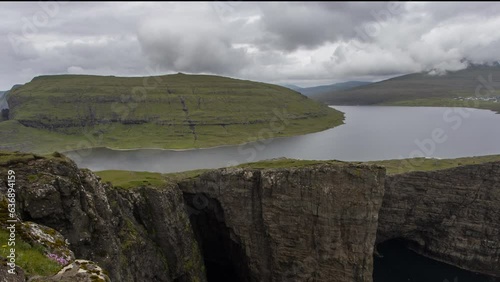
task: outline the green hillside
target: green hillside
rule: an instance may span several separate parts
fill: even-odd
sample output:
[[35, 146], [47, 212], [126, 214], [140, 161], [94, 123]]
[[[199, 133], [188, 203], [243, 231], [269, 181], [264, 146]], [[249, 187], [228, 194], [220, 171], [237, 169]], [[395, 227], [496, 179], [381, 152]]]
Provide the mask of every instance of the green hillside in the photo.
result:
[[287, 88], [268, 84], [216, 76], [175, 74], [155, 77], [128, 77], [73, 75], [43, 76], [35, 78], [30, 82], [9, 92], [8, 101], [10, 107], [9, 120], [0, 123], [0, 148], [5, 149], [37, 152], [64, 151], [87, 147], [136, 148], [168, 148], [175, 149], [198, 148], [229, 144], [236, 144], [264, 138], [298, 135], [322, 130], [341, 124], [343, 119], [343, 114]]
[[[449, 72], [443, 75], [431, 75], [427, 73], [420, 73], [410, 74], [363, 86], [341, 91], [332, 92], [310, 97], [316, 100], [329, 104], [340, 105], [387, 105], [422, 106], [459, 106], [490, 109], [500, 112], [500, 99], [496, 102], [490, 101], [485, 101], [482, 97], [500, 97], [500, 66], [480, 66], [476, 65], [463, 70], [453, 72]], [[475, 91], [479, 88], [479, 92]]]

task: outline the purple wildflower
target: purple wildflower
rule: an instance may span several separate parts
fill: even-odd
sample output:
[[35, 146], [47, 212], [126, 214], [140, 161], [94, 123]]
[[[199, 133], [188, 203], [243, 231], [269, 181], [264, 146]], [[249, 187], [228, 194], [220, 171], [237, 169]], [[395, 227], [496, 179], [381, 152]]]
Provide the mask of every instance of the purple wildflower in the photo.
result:
[[67, 260], [63, 257], [61, 256], [60, 258], [57, 254], [51, 253], [47, 255], [48, 258], [55, 261], [56, 262], [61, 265], [65, 265], [68, 264], [68, 260]]

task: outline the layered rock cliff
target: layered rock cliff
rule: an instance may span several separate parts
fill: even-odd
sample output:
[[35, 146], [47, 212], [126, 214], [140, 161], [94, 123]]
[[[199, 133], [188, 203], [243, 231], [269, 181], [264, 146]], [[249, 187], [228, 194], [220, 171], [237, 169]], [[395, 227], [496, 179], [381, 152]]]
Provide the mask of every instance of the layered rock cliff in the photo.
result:
[[[233, 272], [240, 274], [232, 277], [223, 277], [227, 281], [372, 281], [372, 257], [379, 209], [382, 203], [385, 171], [382, 167], [339, 164], [281, 169], [225, 169], [208, 172], [197, 178], [179, 183], [190, 209], [191, 219], [204, 253], [205, 259], [213, 267], [208, 269], [208, 277], [220, 282], [221, 277], [212, 276], [211, 271], [230, 270], [231, 259], [236, 261], [233, 265]], [[227, 237], [226, 242], [217, 241], [221, 237]], [[223, 249], [228, 250], [227, 254], [220, 254]]]
[[406, 240], [410, 248], [419, 253], [431, 258], [473, 271], [500, 277], [500, 162], [495, 162], [476, 165], [472, 165], [443, 170], [427, 172], [414, 172], [396, 175], [387, 177], [384, 200], [379, 216], [379, 226], [377, 238], [377, 243], [396, 238]]

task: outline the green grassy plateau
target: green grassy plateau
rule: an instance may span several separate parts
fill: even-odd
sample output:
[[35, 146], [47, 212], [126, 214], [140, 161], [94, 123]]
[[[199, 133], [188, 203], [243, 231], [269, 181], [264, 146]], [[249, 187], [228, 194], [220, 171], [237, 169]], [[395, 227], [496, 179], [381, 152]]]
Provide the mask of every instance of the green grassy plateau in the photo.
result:
[[243, 143], [260, 139], [297, 135], [319, 131], [342, 124], [343, 114], [287, 88], [275, 85], [216, 76], [176, 74], [156, 77], [126, 77], [75, 75], [41, 76], [24, 85], [10, 91], [7, 98], [10, 106], [9, 121], [0, 122], [0, 149], [48, 153], [54, 151], [64, 151], [92, 147], [107, 147], [119, 149], [142, 148], [184, 149]]

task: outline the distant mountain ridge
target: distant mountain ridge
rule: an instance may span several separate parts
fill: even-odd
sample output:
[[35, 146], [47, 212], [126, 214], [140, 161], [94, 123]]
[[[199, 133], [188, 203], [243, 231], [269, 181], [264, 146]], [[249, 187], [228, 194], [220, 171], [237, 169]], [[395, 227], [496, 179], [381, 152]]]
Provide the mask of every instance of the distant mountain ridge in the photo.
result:
[[295, 85], [289, 84], [282, 85], [293, 90], [297, 91], [306, 96], [311, 97], [322, 94], [329, 93], [336, 91], [345, 90], [357, 87], [366, 85], [371, 84], [371, 82], [359, 81], [349, 81], [345, 82], [337, 83], [327, 85], [323, 85], [311, 87], [300, 87]]
[[[480, 98], [476, 98], [478, 88], [480, 95], [500, 96], [500, 65], [496, 64], [490, 66], [486, 65], [472, 65], [465, 69], [451, 72], [441, 75], [432, 75], [427, 72], [409, 74], [374, 83], [349, 89], [329, 92], [313, 96], [311, 98], [328, 104], [343, 105], [378, 105], [376, 104], [395, 105], [428, 106], [443, 106], [453, 104], [457, 106], [462, 106], [458, 97], [466, 97], [479, 100], [478, 105], [473, 105], [474, 107], [500, 110], [500, 103], [491, 103], [483, 102]], [[458, 103], [451, 103], [456, 100]]]

